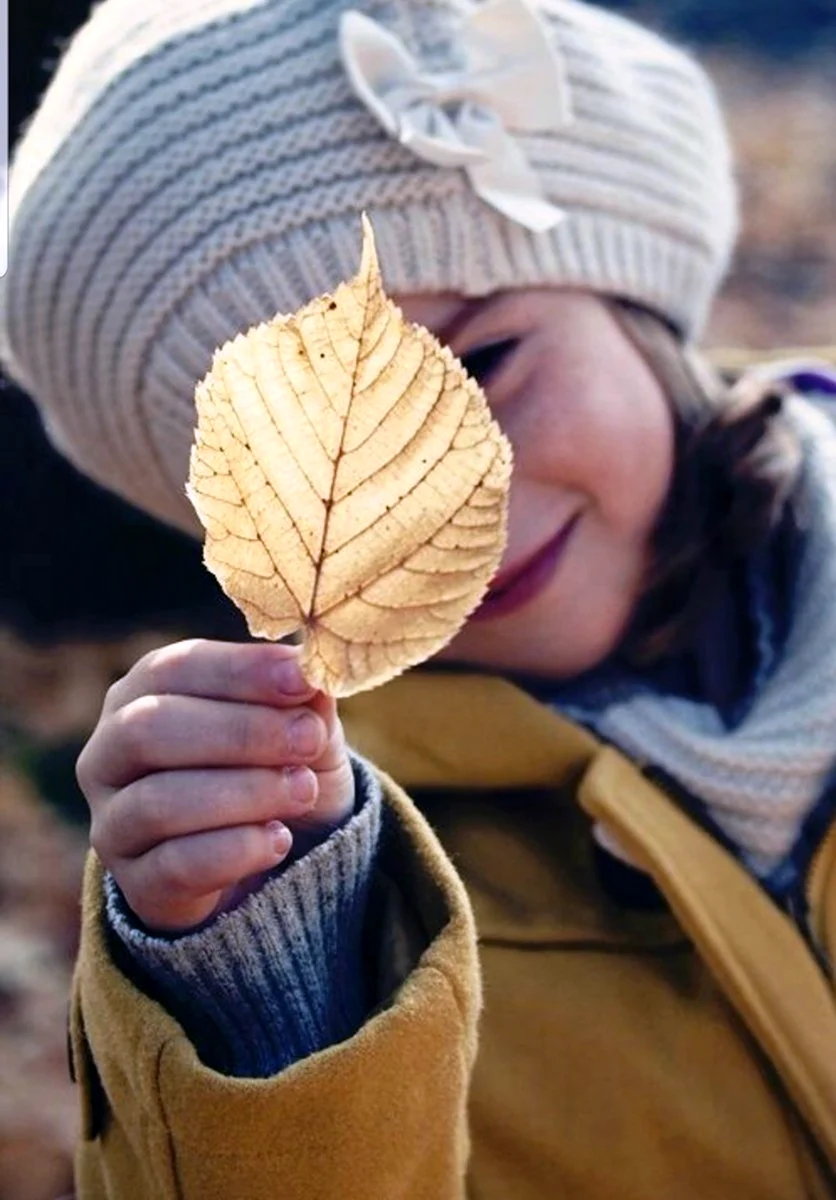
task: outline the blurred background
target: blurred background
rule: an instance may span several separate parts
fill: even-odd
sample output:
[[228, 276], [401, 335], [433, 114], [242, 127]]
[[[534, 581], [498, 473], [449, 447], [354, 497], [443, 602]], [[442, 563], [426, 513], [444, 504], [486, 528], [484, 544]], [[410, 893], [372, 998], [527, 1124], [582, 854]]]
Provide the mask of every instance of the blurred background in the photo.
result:
[[[0, 1200], [53, 1200], [71, 1187], [70, 1159], [75, 1130], [75, 1097], [66, 1070], [65, 1027], [69, 980], [76, 939], [79, 877], [85, 846], [85, 809], [74, 783], [73, 762], [98, 713], [105, 688], [150, 647], [187, 635], [236, 637], [242, 625], [200, 562], [199, 548], [85, 482], [48, 446], [29, 398], [0, 379]], [[734, 273], [718, 306], [707, 338], [711, 346], [763, 350], [836, 344], [836, 0], [804, 0], [771, 5], [759, 0], [613, 0], [609, 6], [636, 15], [696, 50], [710, 68], [725, 101], [739, 160], [745, 226]], [[12, 143], [32, 112], [67, 39], [92, 7], [74, 0], [10, 0], [10, 115]]]

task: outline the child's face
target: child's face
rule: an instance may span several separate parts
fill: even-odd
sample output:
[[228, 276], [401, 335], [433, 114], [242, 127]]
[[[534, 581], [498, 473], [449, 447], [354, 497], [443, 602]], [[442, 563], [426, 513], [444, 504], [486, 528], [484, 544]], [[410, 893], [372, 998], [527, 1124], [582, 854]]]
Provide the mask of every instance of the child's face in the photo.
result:
[[482, 383], [495, 416], [513, 446], [515, 458], [510, 500], [508, 542], [502, 565], [486, 601], [440, 656], [444, 660], [557, 677], [572, 676], [601, 662], [619, 643], [639, 597], [651, 536], [668, 493], [673, 467], [673, 422], [665, 394], [603, 300], [582, 291], [531, 289], [502, 293], [477, 302], [452, 295], [399, 297], [405, 315], [434, 331]]

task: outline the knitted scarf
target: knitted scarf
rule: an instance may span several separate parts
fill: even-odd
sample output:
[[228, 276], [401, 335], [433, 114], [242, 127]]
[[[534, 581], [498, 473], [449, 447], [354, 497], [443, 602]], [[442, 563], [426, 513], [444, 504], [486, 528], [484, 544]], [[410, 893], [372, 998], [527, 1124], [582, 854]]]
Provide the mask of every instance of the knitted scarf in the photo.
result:
[[[744, 709], [731, 724], [716, 706], [702, 699], [664, 693], [636, 675], [571, 686], [550, 697], [557, 708], [583, 722], [638, 761], [659, 769], [702, 805], [707, 822], [726, 838], [753, 873], [780, 891], [791, 884], [805, 843], [815, 834], [810, 823], [820, 824], [836, 806], [836, 796], [830, 786], [836, 760], [836, 427], [823, 409], [796, 395], [788, 403], [788, 413], [803, 442], [804, 466], [795, 498], [798, 548], [785, 629], [777, 640], [767, 601], [770, 581], [753, 572], [748, 591], [756, 634], [754, 684]], [[823, 402], [836, 380], [823, 376], [810, 387]]]

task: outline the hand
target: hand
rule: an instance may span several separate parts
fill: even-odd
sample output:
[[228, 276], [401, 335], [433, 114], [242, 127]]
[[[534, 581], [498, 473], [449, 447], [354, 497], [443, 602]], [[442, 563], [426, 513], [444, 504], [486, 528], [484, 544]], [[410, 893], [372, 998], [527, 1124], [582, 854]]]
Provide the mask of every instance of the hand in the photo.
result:
[[334, 699], [307, 686], [298, 667], [298, 649], [280, 644], [231, 644], [197, 640], [177, 643], [146, 655], [108, 692], [98, 724], [78, 760], [77, 778], [92, 811], [91, 842], [139, 920], [151, 930], [174, 932], [190, 930], [252, 891], [289, 853], [294, 836], [308, 849], [350, 818], [354, 804], [353, 776]]

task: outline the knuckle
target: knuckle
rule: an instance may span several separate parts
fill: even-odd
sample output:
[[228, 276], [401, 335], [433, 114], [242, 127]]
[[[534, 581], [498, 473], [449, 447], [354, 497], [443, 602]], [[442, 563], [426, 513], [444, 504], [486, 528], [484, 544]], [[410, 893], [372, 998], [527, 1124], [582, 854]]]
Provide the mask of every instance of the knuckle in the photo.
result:
[[152, 693], [168, 691], [172, 680], [194, 652], [199, 639], [189, 639], [156, 648], [145, 655], [138, 665], [142, 672], [143, 690]]
[[106, 824], [98, 813], [94, 812], [91, 817], [89, 836], [91, 846], [104, 863], [108, 866], [109, 852], [109, 840], [107, 836]]
[[125, 675], [116, 680], [109, 685], [105, 693], [103, 701], [103, 712], [109, 712], [117, 711], [122, 706], [122, 699], [125, 693], [127, 679], [129, 675]]
[[187, 856], [181, 847], [175, 842], [168, 841], [162, 844], [155, 852], [156, 861], [155, 874], [158, 887], [165, 893], [192, 893], [195, 889], [195, 882], [192, 868]]
[[233, 865], [235, 868], [234, 873], [246, 874], [252, 864], [260, 863], [263, 856], [263, 837], [256, 828], [246, 827], [236, 831], [234, 838], [229, 839], [226, 851], [226, 863], [227, 873], [233, 873]]
[[107, 769], [109, 728], [108, 722], [102, 721], [96, 728], [80, 751], [75, 763], [75, 776], [78, 786], [89, 805], [93, 805], [110, 786]]
[[166, 646], [149, 650], [137, 660], [125, 674], [111, 684], [106, 694], [106, 707], [114, 712], [121, 708], [128, 697], [153, 691], [159, 668], [158, 664], [161, 656], [165, 654]]
[[217, 683], [224, 695], [237, 695], [245, 691], [252, 675], [252, 664], [253, 654], [244, 652], [253, 648], [234, 645], [225, 646], [226, 652], [218, 655], [214, 665], [214, 669], [217, 675]]
[[157, 727], [158, 700], [153, 696], [144, 696], [128, 704], [116, 717], [116, 731], [124, 753], [134, 767], [143, 767], [151, 765]]
[[151, 651], [142, 658], [134, 669], [138, 678], [139, 690], [143, 693], [154, 693], [165, 689], [164, 684], [166, 672], [166, 651], [170, 648], [162, 647]]
[[[182, 690], [191, 691], [195, 684], [206, 671], [206, 663], [202, 663], [202, 669], [195, 670], [195, 664], [200, 668], [202, 659], [206, 660], [215, 643], [203, 638], [190, 638], [159, 647], [151, 651], [141, 660], [143, 673], [142, 678], [142, 691], [155, 694], [175, 693]], [[210, 663], [215, 671], [214, 661], [210, 659]]]
[[254, 769], [246, 772], [242, 789], [248, 810], [253, 811], [257, 809], [272, 795], [276, 794], [279, 785], [277, 776], [281, 776], [281, 772], [276, 773], [265, 770]]
[[347, 748], [343, 723], [339, 717], [335, 716], [329, 740], [331, 746], [344, 754], [347, 754]]
[[133, 837], [144, 841], [154, 841], [166, 833], [170, 815], [168, 799], [155, 776], [149, 775], [133, 782], [127, 790], [127, 796], [124, 806], [124, 819], [130, 824]]
[[92, 738], [85, 745], [78, 756], [75, 766], [75, 774], [78, 785], [84, 796], [89, 801], [94, 782], [93, 758], [94, 753], [91, 749]]
[[237, 705], [228, 723], [227, 731], [233, 751], [241, 756], [242, 761], [260, 760], [267, 740], [264, 715], [248, 705]]

